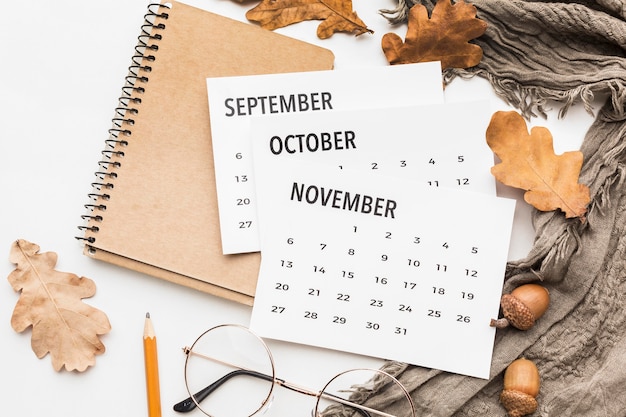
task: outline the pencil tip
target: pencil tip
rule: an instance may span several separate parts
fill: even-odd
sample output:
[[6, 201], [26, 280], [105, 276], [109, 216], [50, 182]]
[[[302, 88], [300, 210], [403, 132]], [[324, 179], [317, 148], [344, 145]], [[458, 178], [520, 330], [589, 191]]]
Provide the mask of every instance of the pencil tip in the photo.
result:
[[146, 318], [149, 319], [150, 318], [150, 314], [148, 311], [146, 314]]

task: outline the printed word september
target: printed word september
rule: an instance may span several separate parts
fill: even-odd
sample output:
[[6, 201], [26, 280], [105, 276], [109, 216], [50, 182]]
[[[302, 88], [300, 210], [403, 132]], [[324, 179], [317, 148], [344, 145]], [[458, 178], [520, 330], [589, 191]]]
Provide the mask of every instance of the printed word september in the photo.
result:
[[299, 112], [326, 110], [333, 110], [331, 101], [332, 97], [331, 92], [315, 92], [305, 94], [275, 95], [252, 97], [248, 97], [226, 98], [224, 102], [226, 109], [225, 116], [229, 117], [238, 116], [260, 115], [265, 114]]

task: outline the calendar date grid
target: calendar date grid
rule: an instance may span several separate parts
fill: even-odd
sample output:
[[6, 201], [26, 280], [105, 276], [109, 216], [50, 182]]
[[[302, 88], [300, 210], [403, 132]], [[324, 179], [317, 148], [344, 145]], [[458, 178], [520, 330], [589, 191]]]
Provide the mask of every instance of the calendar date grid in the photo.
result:
[[[480, 307], [480, 295], [472, 281], [479, 279], [479, 267], [424, 260], [422, 250], [388, 252], [385, 242], [395, 238], [409, 240], [414, 247], [425, 244], [424, 237], [386, 231], [375, 232], [378, 236], [359, 236], [359, 226], [351, 226], [355, 239], [335, 239], [332, 244], [308, 236], [301, 238], [293, 236], [283, 239], [283, 255], [277, 261], [285, 272], [284, 276], [276, 280], [274, 290], [281, 294], [273, 300], [285, 300], [286, 305], [296, 291], [300, 299], [312, 299], [289, 309], [280, 305], [271, 305], [272, 313], [299, 315], [306, 321], [329, 321], [337, 325], [351, 325], [378, 332], [383, 331], [406, 335], [417, 320], [452, 321], [459, 324], [470, 325]], [[381, 267], [373, 271], [364, 271], [361, 267], [363, 257], [377, 257]], [[442, 306], [444, 297], [456, 297], [457, 312]], [[310, 262], [299, 261], [294, 255], [301, 250], [306, 250], [314, 261]], [[479, 247], [465, 244], [465, 250], [480, 261]], [[457, 244], [442, 241], [440, 250], [453, 252], [458, 249]], [[382, 309], [388, 318], [381, 323]]]

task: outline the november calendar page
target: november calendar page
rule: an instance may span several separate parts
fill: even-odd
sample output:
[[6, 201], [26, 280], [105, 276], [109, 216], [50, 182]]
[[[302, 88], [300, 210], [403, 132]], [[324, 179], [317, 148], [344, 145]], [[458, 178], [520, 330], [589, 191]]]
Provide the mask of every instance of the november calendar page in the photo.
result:
[[251, 325], [261, 336], [400, 361], [486, 379], [489, 374], [495, 331], [489, 324], [491, 318], [497, 317], [509, 244], [515, 202], [485, 193], [467, 191], [453, 187], [436, 187], [402, 176], [380, 175], [366, 169], [331, 169], [319, 163], [304, 162], [296, 158], [277, 157], [270, 145], [272, 135], [253, 133], [253, 149], [257, 190], [262, 260]]

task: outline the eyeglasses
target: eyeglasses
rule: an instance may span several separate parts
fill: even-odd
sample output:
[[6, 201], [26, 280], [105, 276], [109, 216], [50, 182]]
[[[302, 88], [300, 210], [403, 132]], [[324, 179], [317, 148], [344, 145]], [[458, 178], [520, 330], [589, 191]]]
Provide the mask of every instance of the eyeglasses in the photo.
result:
[[374, 390], [384, 389], [386, 394], [398, 399], [403, 415], [415, 416], [414, 404], [406, 388], [395, 378], [384, 371], [364, 368], [347, 370], [336, 375], [318, 391], [308, 389], [276, 377], [274, 361], [271, 351], [263, 339], [244, 326], [233, 324], [224, 324], [212, 328], [201, 334], [190, 347], [182, 348], [186, 355], [184, 376], [186, 388], [190, 396], [173, 406], [174, 410], [180, 412], [188, 412], [197, 408], [208, 417], [248, 417], [267, 410], [271, 404], [275, 387], [280, 386], [316, 399], [312, 416], [319, 417], [329, 414], [336, 415], [356, 415], [364, 417], [394, 417], [392, 414], [367, 406], [366, 395]]

